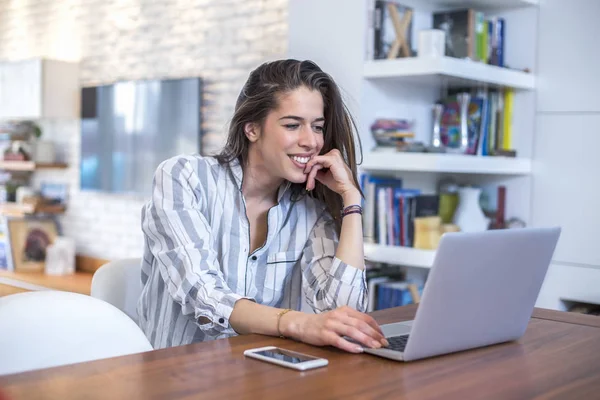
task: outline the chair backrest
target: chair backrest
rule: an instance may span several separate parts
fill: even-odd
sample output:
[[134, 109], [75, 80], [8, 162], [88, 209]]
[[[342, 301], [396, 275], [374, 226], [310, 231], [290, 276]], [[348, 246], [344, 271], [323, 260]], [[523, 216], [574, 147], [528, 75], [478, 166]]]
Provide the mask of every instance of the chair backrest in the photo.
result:
[[138, 300], [141, 294], [142, 289], [141, 276], [141, 258], [131, 258], [112, 261], [102, 266], [94, 273], [91, 286], [91, 296], [105, 301], [120, 309], [137, 323], [138, 317], [136, 309]]
[[115, 307], [101, 300], [80, 294], [53, 290], [19, 293], [0, 298], [0, 319], [2, 328], [0, 334], [0, 375], [130, 354], [152, 350], [150, 343], [140, 328], [126, 315]]

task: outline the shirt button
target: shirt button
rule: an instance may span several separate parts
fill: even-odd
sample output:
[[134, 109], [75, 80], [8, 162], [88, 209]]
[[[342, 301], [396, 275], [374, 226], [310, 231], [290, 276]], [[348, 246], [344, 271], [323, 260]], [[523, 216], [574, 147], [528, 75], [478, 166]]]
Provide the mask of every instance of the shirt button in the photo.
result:
[[257, 256], [253, 256], [250, 258], [254, 261], [258, 260], [257, 259]]
[[220, 319], [218, 320], [220, 324], [221, 322], [221, 324], [225, 322], [225, 319], [223, 318], [218, 318]]

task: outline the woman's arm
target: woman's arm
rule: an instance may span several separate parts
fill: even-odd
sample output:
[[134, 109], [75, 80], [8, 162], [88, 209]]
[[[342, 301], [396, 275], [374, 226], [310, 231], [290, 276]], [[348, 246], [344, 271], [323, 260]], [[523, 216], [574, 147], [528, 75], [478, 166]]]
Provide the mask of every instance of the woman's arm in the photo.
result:
[[306, 343], [319, 346], [332, 345], [349, 352], [358, 353], [363, 351], [361, 347], [346, 340], [342, 336], [350, 337], [367, 347], [378, 348], [388, 345], [378, 324], [369, 316], [346, 306], [341, 307], [334, 310], [318, 314], [309, 314], [297, 311], [291, 311], [279, 317], [279, 313], [283, 310], [255, 303], [248, 300], [242, 299], [237, 301], [229, 321], [239, 334], [247, 334], [254, 333], [275, 336], [282, 335]]
[[[230, 335], [235, 333], [230, 324], [230, 315], [236, 302], [243, 297], [234, 292], [227, 286], [219, 265], [217, 254], [213, 246], [213, 239], [209, 225], [202, 211], [204, 199], [195, 192], [194, 188], [203, 187], [198, 175], [187, 157], [178, 157], [167, 160], [160, 165], [155, 173], [152, 199], [143, 211], [142, 228], [150, 249], [156, 260], [155, 264], [164, 282], [164, 289], [172, 299], [180, 305], [184, 315], [190, 315], [196, 322], [200, 329], [210, 336]], [[163, 295], [157, 294], [159, 298]]]

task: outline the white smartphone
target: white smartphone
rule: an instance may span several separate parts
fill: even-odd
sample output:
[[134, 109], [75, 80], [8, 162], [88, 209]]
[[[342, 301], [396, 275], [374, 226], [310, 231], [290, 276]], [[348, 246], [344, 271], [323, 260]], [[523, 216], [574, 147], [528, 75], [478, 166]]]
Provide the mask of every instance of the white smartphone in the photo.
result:
[[322, 367], [328, 365], [328, 359], [320, 358], [272, 346], [245, 350], [244, 353], [245, 356], [272, 363], [282, 366], [302, 371], [315, 368]]

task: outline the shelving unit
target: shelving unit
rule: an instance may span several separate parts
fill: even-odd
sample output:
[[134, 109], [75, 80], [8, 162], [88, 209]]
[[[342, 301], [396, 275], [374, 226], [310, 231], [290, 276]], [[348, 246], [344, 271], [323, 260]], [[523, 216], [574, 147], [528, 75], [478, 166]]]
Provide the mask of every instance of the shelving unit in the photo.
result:
[[[416, 188], [427, 194], [436, 189], [436, 182], [440, 175], [454, 175], [458, 182], [479, 185], [504, 185], [507, 189], [506, 218], [518, 217], [529, 224], [531, 220], [531, 177], [534, 172], [533, 152], [536, 98], [536, 49], [539, 0], [404, 0], [402, 4], [413, 8], [413, 48], [417, 48], [418, 30], [431, 28], [434, 11], [471, 8], [486, 12], [486, 18], [500, 17], [506, 20], [504, 61], [513, 69], [499, 67], [475, 61], [445, 57], [419, 57], [378, 60], [368, 59], [369, 13], [373, 11], [373, 0], [290, 0], [289, 16], [289, 57], [314, 60], [322, 69], [332, 75], [341, 88], [351, 113], [356, 118], [363, 151], [363, 162], [359, 167], [360, 172], [376, 173], [402, 178], [407, 188]], [[398, 152], [394, 149], [375, 148], [375, 142], [370, 133], [370, 126], [376, 118], [406, 118], [415, 120], [415, 140], [429, 145], [433, 128], [432, 105], [444, 95], [446, 89], [457, 87], [489, 89], [500, 88], [515, 89], [513, 121], [513, 146], [517, 152], [517, 157], [486, 157], [467, 155]], [[372, 261], [428, 269], [432, 264], [436, 251], [425, 251], [411, 248], [365, 244], [365, 256]], [[340, 10], [344, 11], [344, 18], [339, 20]], [[334, 27], [330, 24], [332, 20], [338, 20]]]
[[37, 163], [33, 161], [10, 161], [0, 160], [0, 170], [11, 171], [34, 171], [38, 169], [65, 169], [69, 166], [65, 163], [50, 163], [52, 164], [44, 163]]
[[511, 9], [523, 7], [539, 6], [539, 0], [425, 0], [422, 2], [439, 7], [466, 8], [473, 8], [480, 9], [484, 11], [502, 9]]
[[46, 214], [61, 214], [65, 212], [65, 207], [58, 205], [43, 205], [35, 206], [32, 204], [22, 204], [11, 202], [5, 203], [0, 203], [0, 215], [16, 217], [20, 217], [37, 213]]
[[530, 159], [502, 157], [469, 156], [450, 154], [416, 153], [402, 153], [392, 149], [388, 151], [373, 151], [364, 154], [364, 161], [361, 168], [367, 171], [402, 171], [469, 174], [504, 175], [527, 175], [531, 173], [532, 168]]
[[447, 85], [451, 87], [478, 87], [485, 84], [491, 87], [508, 87], [518, 90], [531, 90], [535, 88], [535, 78], [532, 74], [472, 61], [448, 57], [432, 58], [420, 57], [389, 60], [378, 60], [366, 61], [364, 65], [364, 77], [371, 80], [380, 79], [434, 86]]
[[390, 246], [370, 244], [365, 244], [365, 249], [364, 251], [365, 257], [368, 261], [381, 263], [394, 264], [411, 267], [422, 268], [428, 269], [432, 266], [436, 252], [432, 250], [422, 250], [406, 247]]

